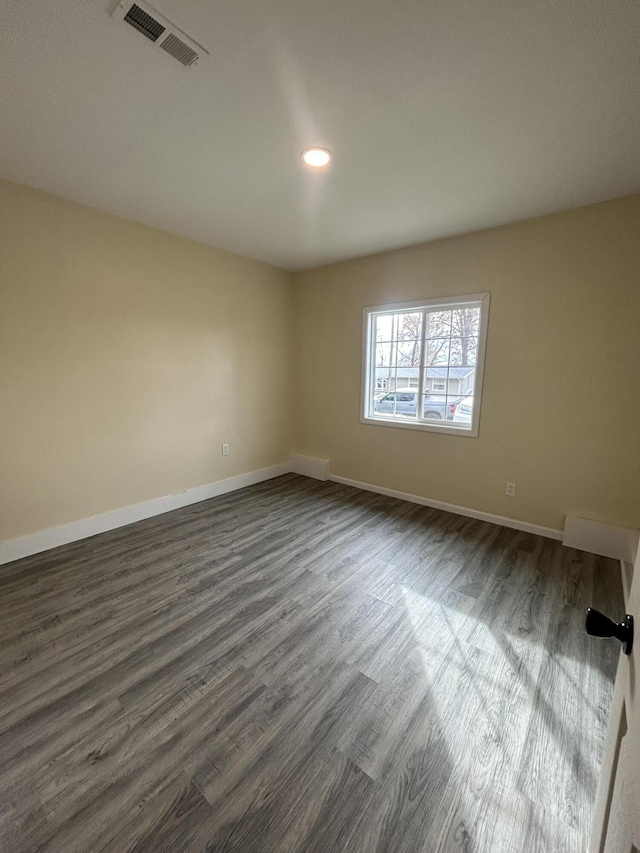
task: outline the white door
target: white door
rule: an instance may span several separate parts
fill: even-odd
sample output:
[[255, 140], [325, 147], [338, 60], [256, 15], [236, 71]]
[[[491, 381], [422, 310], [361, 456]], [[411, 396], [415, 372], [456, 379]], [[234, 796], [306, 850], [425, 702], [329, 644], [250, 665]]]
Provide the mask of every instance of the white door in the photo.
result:
[[[621, 652], [613, 695], [611, 716], [605, 744], [602, 768], [597, 792], [589, 853], [640, 853], [640, 632], [637, 627], [640, 622], [640, 548], [633, 573], [633, 579], [626, 604], [627, 613], [634, 617], [636, 632], [630, 656]], [[597, 640], [592, 642], [616, 642], [616, 640]], [[618, 620], [620, 614], [606, 614]]]

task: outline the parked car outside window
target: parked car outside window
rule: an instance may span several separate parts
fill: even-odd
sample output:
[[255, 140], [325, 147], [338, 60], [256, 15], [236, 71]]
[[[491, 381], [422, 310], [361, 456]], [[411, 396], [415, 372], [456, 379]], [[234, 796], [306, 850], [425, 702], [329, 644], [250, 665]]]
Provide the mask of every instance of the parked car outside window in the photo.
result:
[[[416, 417], [418, 392], [402, 390], [402, 391], [391, 392], [374, 401], [374, 411], [379, 414], [403, 417]], [[435, 420], [453, 420], [456, 408], [457, 401], [451, 401], [447, 402], [446, 398], [439, 399], [432, 397], [428, 392], [424, 394], [423, 417]]]
[[452, 418], [453, 422], [469, 424], [472, 422], [473, 410], [473, 395], [466, 397], [460, 401], [456, 408], [455, 412]]

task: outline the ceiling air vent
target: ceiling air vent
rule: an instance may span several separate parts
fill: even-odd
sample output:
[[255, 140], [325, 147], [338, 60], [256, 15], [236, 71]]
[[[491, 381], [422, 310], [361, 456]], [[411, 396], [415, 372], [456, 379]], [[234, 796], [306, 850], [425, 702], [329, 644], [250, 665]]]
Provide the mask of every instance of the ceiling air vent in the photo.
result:
[[199, 54], [171, 32], [162, 42], [160, 47], [184, 65], [189, 67], [196, 62]]
[[162, 24], [153, 18], [138, 6], [135, 4], [130, 7], [123, 19], [152, 41], [156, 41], [164, 33], [166, 29]]
[[167, 19], [147, 2], [139, 2], [134, 4], [130, 2], [120, 2], [112, 14], [112, 18], [126, 23], [134, 28], [166, 53], [186, 67], [195, 67], [200, 59], [209, 55], [208, 51]]

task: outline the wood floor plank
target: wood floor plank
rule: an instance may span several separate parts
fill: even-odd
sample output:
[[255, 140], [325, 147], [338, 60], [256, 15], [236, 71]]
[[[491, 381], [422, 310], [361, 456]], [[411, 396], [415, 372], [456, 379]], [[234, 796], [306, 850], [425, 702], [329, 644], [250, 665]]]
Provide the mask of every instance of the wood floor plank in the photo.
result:
[[0, 848], [3, 852], [130, 853], [193, 851], [259, 853], [576, 853], [585, 849], [618, 652], [616, 645], [584, 636], [582, 608], [590, 604], [618, 617], [622, 612], [619, 568], [614, 561], [563, 548], [559, 542], [332, 483], [289, 475], [16, 562], [0, 569]]

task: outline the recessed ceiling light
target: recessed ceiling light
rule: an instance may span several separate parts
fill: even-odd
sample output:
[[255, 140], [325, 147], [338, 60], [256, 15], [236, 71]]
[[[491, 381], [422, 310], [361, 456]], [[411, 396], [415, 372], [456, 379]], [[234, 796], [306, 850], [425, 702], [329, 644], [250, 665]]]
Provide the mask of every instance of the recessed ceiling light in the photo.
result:
[[304, 150], [301, 154], [302, 160], [309, 166], [316, 168], [321, 168], [327, 165], [333, 157], [327, 149], [313, 147]]

